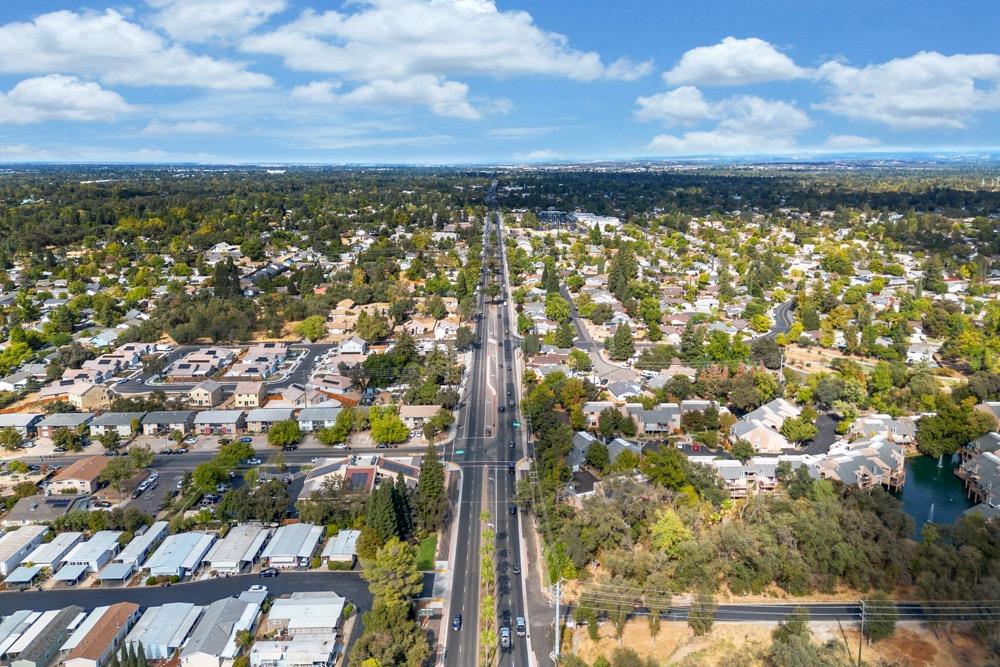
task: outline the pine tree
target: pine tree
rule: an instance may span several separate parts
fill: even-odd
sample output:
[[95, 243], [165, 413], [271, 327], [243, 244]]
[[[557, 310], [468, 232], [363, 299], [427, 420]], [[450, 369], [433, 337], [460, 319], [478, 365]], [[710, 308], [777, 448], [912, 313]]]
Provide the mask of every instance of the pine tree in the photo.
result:
[[610, 356], [613, 360], [622, 360], [627, 359], [633, 355], [635, 351], [634, 341], [630, 327], [626, 324], [621, 324], [616, 329], [608, 349]]
[[411, 500], [411, 493], [403, 477], [402, 473], [397, 473], [397, 477], [395, 485], [393, 489], [393, 499], [396, 512], [398, 530], [398, 534], [403, 540], [411, 535], [413, 527], [413, 506]]
[[118, 656], [118, 652], [113, 652], [111, 659], [109, 663], [109, 667], [122, 667]]
[[399, 536], [399, 527], [396, 509], [393, 498], [394, 490], [392, 485], [383, 483], [370, 497], [367, 510], [366, 524], [374, 533], [380, 546], [394, 536]]
[[434, 445], [429, 445], [426, 450], [422, 459], [415, 501], [418, 524], [421, 529], [434, 532], [440, 528], [447, 504], [444, 469]]
[[137, 650], [137, 667], [147, 667], [147, 663], [143, 645], [140, 643], [138, 643]]
[[138, 667], [138, 662], [134, 644], [130, 643], [128, 646], [128, 663], [127, 667]]
[[630, 248], [626, 247], [619, 250], [613, 259], [608, 274], [608, 289], [620, 301], [627, 299], [629, 282], [637, 276], [638, 266], [634, 254]]

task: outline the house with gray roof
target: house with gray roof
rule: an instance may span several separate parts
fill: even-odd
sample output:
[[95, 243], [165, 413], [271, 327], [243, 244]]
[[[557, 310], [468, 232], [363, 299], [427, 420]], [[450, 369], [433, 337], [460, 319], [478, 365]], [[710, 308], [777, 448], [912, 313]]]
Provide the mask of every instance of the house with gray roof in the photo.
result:
[[36, 429], [36, 425], [43, 419], [45, 415], [38, 413], [5, 413], [0, 415], [0, 428], [13, 428], [23, 438], [27, 438], [34, 434]]
[[283, 525], [277, 529], [264, 551], [262, 557], [270, 567], [284, 568], [306, 567], [324, 532], [324, 527], [305, 523]]
[[143, 434], [153, 436], [163, 434], [168, 434], [172, 431], [176, 430], [186, 434], [190, 431], [193, 426], [195, 415], [195, 411], [154, 411], [146, 414], [142, 419], [142, 426]]
[[247, 412], [245, 423], [247, 431], [253, 433], [259, 433], [268, 431], [271, 425], [275, 423], [292, 419], [294, 408], [257, 408]]
[[109, 412], [97, 416], [89, 424], [91, 435], [98, 437], [110, 432], [115, 432], [123, 439], [129, 439], [138, 433], [133, 430], [133, 425], [137, 425], [141, 430], [141, 421], [146, 413], [140, 412]]
[[147, 659], [158, 660], [168, 660], [183, 645], [202, 612], [203, 607], [187, 602], [176, 602], [148, 608], [126, 637], [124, 644], [129, 645], [136, 650], [141, 646]]
[[68, 429], [75, 430], [86, 425], [96, 416], [92, 413], [75, 412], [77, 413], [58, 413], [45, 416], [42, 420], [37, 423], [36, 428], [39, 437], [52, 439], [56, 432], [61, 429]]
[[236, 634], [242, 630], [254, 632], [260, 612], [260, 600], [243, 592], [239, 597], [230, 597], [215, 601], [206, 607], [181, 651], [181, 667], [223, 667], [238, 655], [240, 649], [236, 641]]

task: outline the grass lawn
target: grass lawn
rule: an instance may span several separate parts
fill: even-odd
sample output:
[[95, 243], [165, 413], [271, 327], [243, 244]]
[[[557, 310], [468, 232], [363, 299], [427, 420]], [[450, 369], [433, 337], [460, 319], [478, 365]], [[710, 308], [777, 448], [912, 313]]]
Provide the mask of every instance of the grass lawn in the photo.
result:
[[418, 546], [417, 563], [417, 569], [421, 571], [433, 570], [434, 566], [438, 535], [435, 533], [421, 541]]

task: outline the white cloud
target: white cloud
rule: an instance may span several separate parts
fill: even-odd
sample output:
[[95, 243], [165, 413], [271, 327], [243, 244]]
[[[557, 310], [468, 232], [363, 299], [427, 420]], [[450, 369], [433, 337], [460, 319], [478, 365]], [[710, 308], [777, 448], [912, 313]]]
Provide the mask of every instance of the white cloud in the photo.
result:
[[559, 158], [559, 154], [555, 151], [550, 149], [537, 149], [524, 154], [517, 154], [513, 157], [517, 160], [534, 161], [539, 161], [550, 160]]
[[881, 142], [876, 138], [845, 134], [839, 135], [832, 135], [827, 138], [824, 143], [824, 147], [831, 149], [838, 150], [867, 149], [879, 146]]
[[169, 43], [156, 33], [131, 22], [118, 12], [108, 8], [104, 13], [60, 11], [40, 15], [30, 22], [0, 24], [0, 73], [44, 73], [61, 72], [96, 78], [105, 83], [145, 86], [191, 86], [221, 89], [246, 89], [271, 85], [271, 79], [264, 75], [247, 71], [243, 64], [194, 54], [180, 46]]
[[637, 99], [638, 108], [634, 114], [641, 120], [659, 120], [669, 125], [676, 124], [686, 124], [716, 117], [716, 112], [704, 98], [700, 90], [692, 86], [684, 86], [669, 91], [648, 96], [642, 96]]
[[408, 105], [425, 106], [437, 115], [472, 120], [480, 118], [482, 114], [468, 100], [469, 87], [463, 83], [448, 80], [432, 75], [417, 75], [398, 80], [378, 79], [367, 82], [341, 94], [333, 92], [338, 85], [328, 81], [315, 81], [293, 89], [292, 96], [304, 102], [321, 104], [333, 103], [351, 106], [395, 106]]
[[263, 24], [272, 16], [284, 10], [286, 6], [285, 0], [147, 0], [147, 4], [158, 10], [153, 17], [154, 24], [162, 28], [172, 37], [180, 41], [199, 42], [244, 35]]
[[818, 69], [818, 77], [830, 87], [830, 97], [816, 107], [850, 118], [880, 122], [899, 130], [930, 129], [934, 128], [955, 129], [964, 128], [977, 111], [1000, 111], [1000, 54], [954, 55], [948, 56], [935, 52], [920, 52], [912, 56], [857, 68], [837, 62], [828, 62]]
[[95, 82], [85, 82], [75, 77], [58, 74], [51, 74], [46, 76], [26, 79], [19, 82], [8, 92], [0, 94], [0, 123], [25, 124], [53, 120], [89, 121], [112, 120], [116, 114], [128, 112], [132, 109], [118, 93], [103, 88]]
[[758, 38], [739, 39], [729, 36], [716, 45], [697, 47], [687, 51], [673, 68], [663, 74], [664, 81], [672, 85], [692, 84], [699, 85], [740, 85], [808, 77], [809, 71], [799, 67], [786, 55], [777, 50], [771, 43]]
[[204, 135], [223, 134], [226, 130], [225, 126], [220, 123], [208, 121], [187, 121], [173, 122], [151, 121], [141, 132], [146, 135], [172, 135], [183, 134]]
[[807, 115], [793, 104], [784, 101], [768, 100], [755, 96], [733, 96], [710, 105], [711, 117], [719, 120], [711, 129], [690, 131], [679, 136], [665, 134], [656, 136], [649, 145], [650, 150], [659, 154], [739, 154], [773, 152], [794, 149], [796, 136], [810, 127], [811, 121]]
[[267, 33], [248, 36], [242, 43], [247, 52], [271, 54], [283, 58], [286, 65], [293, 70], [336, 73], [355, 80], [384, 79], [398, 81], [417, 75], [483, 74], [497, 77], [540, 74], [586, 81], [602, 78], [632, 79], [649, 70], [650, 63], [634, 64], [624, 58], [606, 67], [597, 53], [580, 51], [569, 47], [566, 36], [541, 30], [526, 11], [499, 11], [493, 0], [359, 0], [349, 12], [328, 11], [323, 13], [307, 10], [296, 20]]

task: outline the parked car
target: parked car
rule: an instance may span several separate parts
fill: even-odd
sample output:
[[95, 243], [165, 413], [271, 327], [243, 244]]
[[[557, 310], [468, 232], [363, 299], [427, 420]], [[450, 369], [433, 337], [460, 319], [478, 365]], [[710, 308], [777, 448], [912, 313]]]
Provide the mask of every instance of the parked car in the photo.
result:
[[294, 444], [287, 444], [289, 445], [284, 445], [282, 448], [283, 451], [293, 451], [297, 450], [298, 446]]
[[65, 447], [63, 446], [56, 446], [58, 447], [54, 447], [52, 451], [54, 452], [61, 453], [67, 451]]
[[251, 458], [246, 460], [246, 465], [250, 466], [254, 466], [261, 465], [262, 461], [258, 458]]
[[253, 441], [252, 437], [246, 436], [239, 438], [240, 443], [252, 443]]
[[197, 438], [192, 436], [193, 437], [188, 437], [183, 440], [184, 445], [185, 444], [192, 445], [197, 443]]
[[248, 590], [251, 592], [267, 592], [268, 590], [267, 586], [260, 584], [250, 586]]
[[278, 570], [274, 568], [266, 568], [261, 570], [258, 577], [265, 578], [271, 578], [276, 577], [280, 574]]

